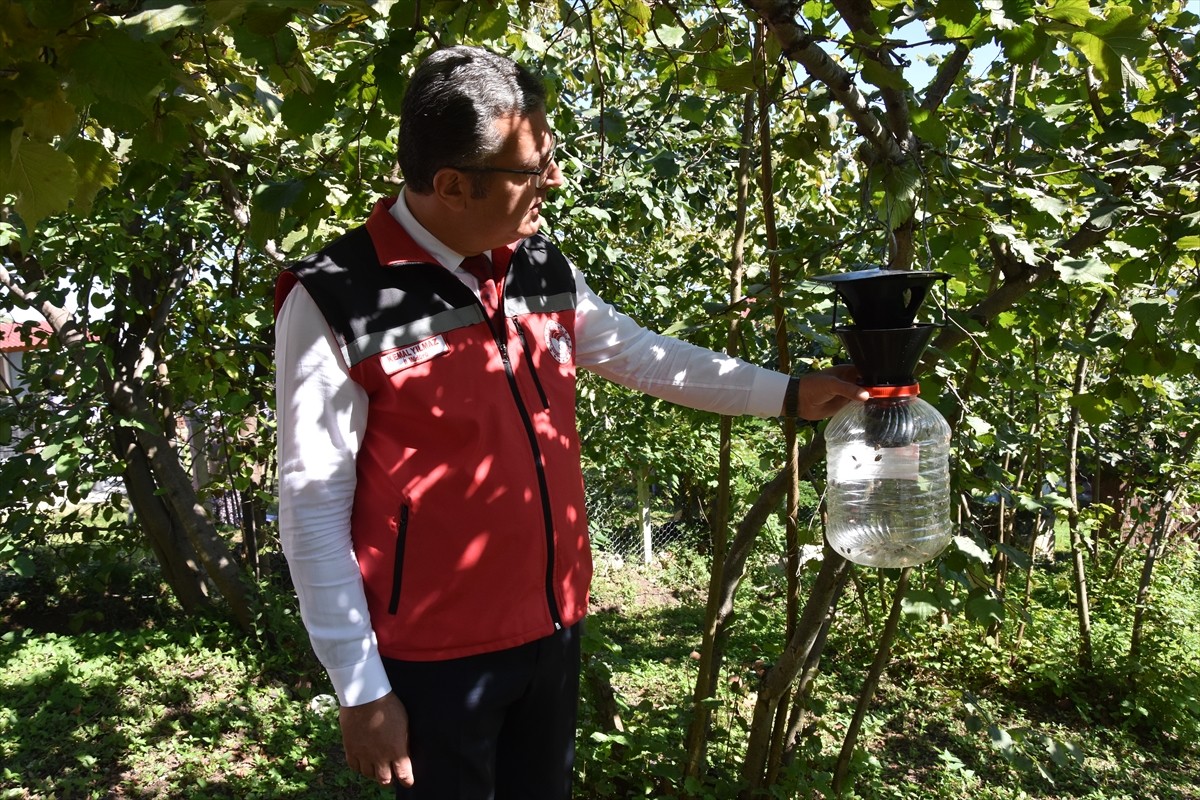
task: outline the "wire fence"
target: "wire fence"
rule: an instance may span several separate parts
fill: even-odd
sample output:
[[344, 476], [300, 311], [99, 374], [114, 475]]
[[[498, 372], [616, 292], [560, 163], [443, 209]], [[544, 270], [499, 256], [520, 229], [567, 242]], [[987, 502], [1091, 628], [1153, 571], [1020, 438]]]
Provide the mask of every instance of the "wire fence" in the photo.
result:
[[589, 532], [593, 548], [596, 552], [619, 557], [623, 559], [649, 561], [666, 552], [679, 548], [687, 548], [704, 553], [709, 547], [710, 535], [707, 524], [703, 521], [683, 518], [670, 499], [656, 493], [651, 494], [648, 526], [644, 521], [645, 513], [639, 504], [634, 491], [616, 492], [604, 487], [593, 488], [589, 486], [587, 493]]

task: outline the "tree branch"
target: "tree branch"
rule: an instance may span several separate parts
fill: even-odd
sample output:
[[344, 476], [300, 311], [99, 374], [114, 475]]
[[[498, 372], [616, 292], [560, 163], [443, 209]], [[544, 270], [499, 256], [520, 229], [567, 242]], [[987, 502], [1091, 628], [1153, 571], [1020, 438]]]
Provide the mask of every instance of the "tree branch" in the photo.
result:
[[796, 21], [794, 8], [789, 0], [743, 0], [746, 7], [762, 17], [777, 40], [785, 57], [802, 65], [812, 77], [824, 83], [844, 108], [861, 135], [882, 154], [893, 161], [903, 161], [906, 157], [905, 146], [888, 132], [873, 112], [863, 94], [855, 87], [853, 76], [833, 61], [800, 24]]
[[924, 98], [921, 103], [921, 109], [931, 112], [938, 110], [953, 87], [966, 64], [971, 49], [959, 41], [955, 46], [953, 52], [941, 63], [933, 80], [926, 89]]
[[[892, 53], [870, 16], [871, 7], [867, 0], [832, 0], [835, 6], [852, 33], [859, 32], [880, 41], [879, 47], [863, 50], [867, 57], [879, 64], [884, 70], [899, 77], [900, 73], [893, 61]], [[912, 150], [911, 121], [907, 99], [903, 91], [888, 87], [879, 87], [891, 135], [907, 150]]]
[[[1111, 226], [1098, 227], [1087, 222], [1061, 246], [1061, 257], [1044, 259], [1035, 265], [1013, 260], [1010, 265], [1019, 265], [1018, 269], [1006, 270], [1006, 280], [994, 291], [966, 312], [967, 317], [978, 321], [985, 326], [1000, 313], [1011, 308], [1032, 290], [1055, 275], [1055, 265], [1064, 257], [1077, 257], [1104, 240], [1111, 230]], [[940, 359], [939, 354], [959, 344], [969, 336], [966, 330], [958, 326], [948, 326], [935, 340], [922, 361], [923, 369]]]
[[[69, 347], [81, 344], [86, 340], [86, 335], [76, 321], [75, 317], [66, 309], [53, 304], [47, 300], [40, 300], [34, 295], [28, 292], [16, 277], [10, 273], [6, 267], [0, 264], [0, 285], [27, 307], [36, 309], [50, 325], [55, 335], [64, 345]], [[15, 264], [27, 264], [40, 272], [42, 268], [34, 256], [16, 253], [15, 249], [10, 248], [10, 260]]]

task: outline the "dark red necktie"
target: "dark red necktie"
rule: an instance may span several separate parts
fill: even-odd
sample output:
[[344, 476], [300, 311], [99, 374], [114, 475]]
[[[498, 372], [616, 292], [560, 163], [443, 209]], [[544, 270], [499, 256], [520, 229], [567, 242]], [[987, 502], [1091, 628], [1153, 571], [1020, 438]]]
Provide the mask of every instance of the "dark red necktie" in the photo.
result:
[[460, 266], [476, 277], [479, 283], [479, 296], [487, 317], [493, 329], [498, 330], [497, 312], [499, 304], [499, 300], [492, 261], [483, 253], [465, 258]]

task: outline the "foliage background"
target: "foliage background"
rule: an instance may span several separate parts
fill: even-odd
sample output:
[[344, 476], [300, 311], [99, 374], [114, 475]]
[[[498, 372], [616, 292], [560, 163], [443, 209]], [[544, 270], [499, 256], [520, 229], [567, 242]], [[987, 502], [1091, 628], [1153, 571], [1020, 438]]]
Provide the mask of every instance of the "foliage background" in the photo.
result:
[[[921, 386], [954, 426], [957, 543], [935, 563], [913, 574], [845, 572], [835, 593], [821, 595], [834, 560], [794, 567], [800, 544], [819, 542], [820, 433], [764, 420], [717, 421], [585, 378], [580, 409], [598, 542], [633, 525], [622, 502], [648, 474], [657, 488], [656, 522], [684, 524], [693, 537], [658, 568], [601, 574], [581, 748], [581, 790], [588, 796], [733, 796], [756, 788], [782, 797], [856, 790], [864, 796], [1135, 796], [1139, 781], [1166, 797], [1194, 797], [1198, 701], [1196, 628], [1196, 345], [1200, 328], [1196, 3], [997, 0], [786, 2], [416, 2], [0, 0], [0, 300], [9, 314], [45, 323], [53, 333], [0, 410], [12, 455], [0, 464], [6, 672], [1, 737], [7, 796], [276, 796], [318, 783], [351, 796], [362, 789], [339, 770], [331, 720], [307, 706], [325, 692], [298, 630], [272, 531], [271, 286], [278, 268], [362, 220], [376, 196], [396, 193], [393, 128], [407, 73], [428, 48], [457, 42], [484, 43], [544, 72], [568, 184], [552, 199], [551, 230], [601, 294], [645, 324], [774, 368], [821, 366], [838, 357], [827, 295], [807, 279], [865, 263], [946, 270], [948, 323], [926, 358]], [[747, 742], [773, 724], [756, 709], [799, 624], [799, 597], [831, 609], [812, 681], [784, 701], [806, 720], [759, 771]], [[781, 511], [790, 453], [806, 481], [791, 490], [802, 512]], [[128, 718], [114, 741], [101, 731], [114, 707]], [[737, 600], [728, 617], [712, 616], [718, 588]], [[877, 654], [889, 668], [876, 689], [864, 675]], [[743, 570], [725, 558], [743, 540], [753, 547]], [[606, 684], [625, 730], [614, 728]], [[711, 693], [697, 670], [719, 676]]]

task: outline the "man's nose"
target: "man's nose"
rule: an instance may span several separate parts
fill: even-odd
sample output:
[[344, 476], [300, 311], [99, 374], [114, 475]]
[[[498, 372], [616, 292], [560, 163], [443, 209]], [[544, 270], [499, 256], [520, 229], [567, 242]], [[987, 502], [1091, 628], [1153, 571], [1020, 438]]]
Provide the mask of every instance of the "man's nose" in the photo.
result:
[[562, 185], [565, 181], [563, 173], [557, 158], [550, 163], [547, 169], [546, 178], [544, 188], [556, 188]]

